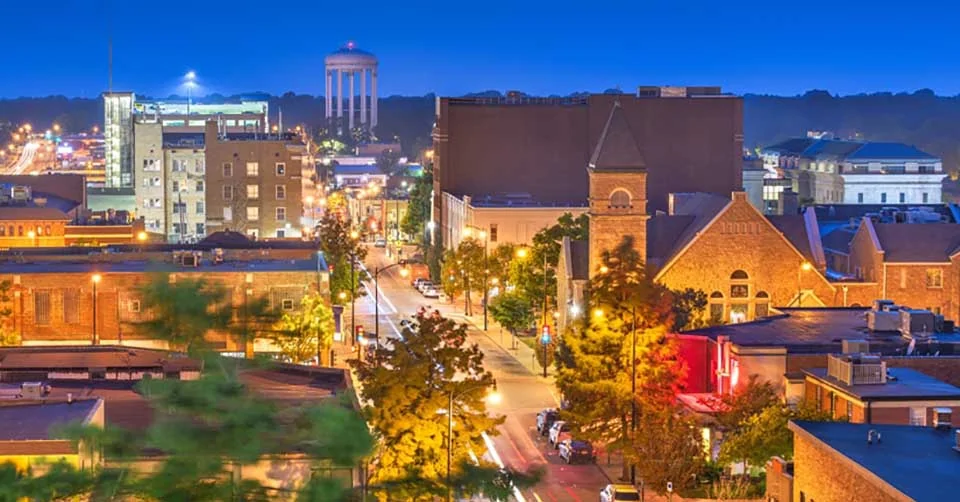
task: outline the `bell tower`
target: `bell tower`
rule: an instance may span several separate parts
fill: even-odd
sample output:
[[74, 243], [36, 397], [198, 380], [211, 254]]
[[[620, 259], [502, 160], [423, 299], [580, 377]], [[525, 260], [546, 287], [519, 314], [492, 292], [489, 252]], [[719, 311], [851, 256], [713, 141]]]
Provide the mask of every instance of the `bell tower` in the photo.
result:
[[589, 272], [592, 277], [599, 270], [601, 253], [618, 245], [626, 234], [634, 237], [634, 245], [642, 258], [646, 262], [646, 223], [648, 219], [646, 189], [646, 167], [644, 158], [631, 129], [619, 100], [614, 104], [588, 165], [589, 191]]

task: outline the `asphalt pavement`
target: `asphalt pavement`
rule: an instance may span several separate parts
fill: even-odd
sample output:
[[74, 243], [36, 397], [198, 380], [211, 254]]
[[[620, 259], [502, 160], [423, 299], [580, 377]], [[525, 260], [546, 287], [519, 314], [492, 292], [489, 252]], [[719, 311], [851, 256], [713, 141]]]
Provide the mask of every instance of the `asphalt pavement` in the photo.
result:
[[[499, 460], [507, 467], [523, 471], [538, 467], [545, 468], [545, 477], [536, 487], [522, 491], [523, 500], [534, 502], [589, 501], [598, 500], [599, 491], [610, 481], [596, 465], [566, 465], [548, 442], [537, 434], [535, 428], [536, 413], [545, 408], [558, 406], [559, 398], [550, 382], [533, 373], [493, 339], [501, 335], [495, 326], [487, 333], [467, 322], [470, 342], [478, 345], [485, 355], [485, 366], [495, 376], [502, 401], [496, 407], [490, 406], [492, 412], [504, 415], [507, 419], [496, 434], [487, 441], [492, 450], [485, 453], [485, 457], [494, 461]], [[419, 308], [428, 306], [451, 318], [463, 321], [462, 308], [423, 297], [410, 284], [409, 279], [400, 276], [398, 266], [380, 274], [380, 337], [382, 342], [399, 333], [399, 321], [416, 313]], [[373, 295], [374, 285], [372, 279], [366, 283], [370, 295], [357, 303], [357, 324], [364, 326], [366, 333], [371, 335], [375, 332]], [[381, 249], [371, 247], [366, 261], [371, 274], [374, 266], [384, 267], [391, 263]]]

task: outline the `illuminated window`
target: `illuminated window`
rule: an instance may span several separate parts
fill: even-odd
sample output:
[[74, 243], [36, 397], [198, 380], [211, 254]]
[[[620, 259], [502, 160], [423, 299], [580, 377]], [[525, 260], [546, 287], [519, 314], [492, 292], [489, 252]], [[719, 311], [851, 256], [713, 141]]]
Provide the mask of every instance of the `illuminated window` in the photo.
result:
[[258, 162], [246, 162], [246, 170], [247, 176], [258, 176], [259, 172], [259, 167]]
[[246, 210], [247, 221], [259, 221], [259, 207], [247, 207]]
[[248, 199], [258, 199], [259, 195], [259, 185], [251, 184], [246, 186], [246, 194]]
[[942, 269], [936, 268], [938, 269], [926, 269], [926, 286], [929, 288], [934, 288], [938, 289], [943, 287]]

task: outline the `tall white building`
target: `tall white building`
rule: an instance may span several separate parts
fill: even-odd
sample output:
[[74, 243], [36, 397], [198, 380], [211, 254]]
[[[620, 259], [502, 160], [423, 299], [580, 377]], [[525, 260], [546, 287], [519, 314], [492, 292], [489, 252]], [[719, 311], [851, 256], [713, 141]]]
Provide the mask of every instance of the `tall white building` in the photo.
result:
[[[350, 132], [357, 126], [372, 131], [378, 123], [378, 60], [373, 54], [357, 48], [353, 42], [348, 42], [345, 46], [325, 57], [325, 117], [330, 123], [336, 109], [336, 125], [338, 132], [343, 134], [345, 124]], [[359, 91], [359, 118], [356, 112], [355, 99]], [[347, 120], [344, 124], [344, 97], [347, 102]], [[368, 78], [370, 82], [369, 109], [368, 104], [367, 84]], [[346, 97], [344, 93], [344, 79], [348, 87]]]
[[798, 195], [801, 202], [806, 201], [821, 204], [942, 204], [942, 183], [944, 176], [941, 159], [908, 145], [898, 143], [849, 141], [819, 138], [794, 138], [763, 149], [764, 167], [791, 181], [792, 188]]
[[133, 115], [135, 96], [133, 92], [108, 92], [103, 94], [104, 104], [104, 136], [105, 158], [105, 187], [110, 188], [127, 188], [133, 186], [133, 150], [134, 120]]

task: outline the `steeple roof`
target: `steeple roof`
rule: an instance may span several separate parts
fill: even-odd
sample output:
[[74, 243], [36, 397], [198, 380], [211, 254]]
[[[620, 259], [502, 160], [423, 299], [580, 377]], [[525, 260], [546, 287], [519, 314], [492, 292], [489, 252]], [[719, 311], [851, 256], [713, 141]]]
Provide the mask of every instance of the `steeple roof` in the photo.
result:
[[646, 168], [645, 160], [638, 145], [620, 104], [619, 99], [614, 103], [607, 121], [597, 143], [589, 164], [589, 168], [595, 171], [640, 171]]

